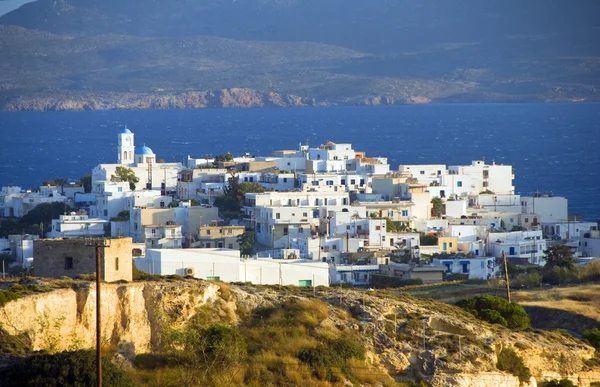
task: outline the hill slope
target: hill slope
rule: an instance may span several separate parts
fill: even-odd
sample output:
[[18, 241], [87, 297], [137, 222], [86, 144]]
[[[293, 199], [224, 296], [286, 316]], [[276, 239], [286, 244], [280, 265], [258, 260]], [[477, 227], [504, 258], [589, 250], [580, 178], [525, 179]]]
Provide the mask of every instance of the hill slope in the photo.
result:
[[264, 94], [269, 92], [315, 99], [317, 104], [410, 103], [416, 101], [545, 101], [600, 100], [600, 24], [594, 16], [600, 13], [600, 3], [592, 0], [581, 0], [576, 8], [568, 1], [491, 1], [463, 0], [450, 2], [439, 0], [412, 1], [364, 0], [176, 0], [168, 3], [134, 0], [126, 2], [89, 0], [38, 0], [0, 17], [0, 99], [12, 109], [24, 109], [43, 104], [38, 98], [52, 99], [45, 106], [58, 106], [57, 102], [68, 100], [124, 99], [119, 93], [129, 93], [126, 99], [137, 103], [115, 103], [113, 107], [135, 108], [150, 93], [173, 95], [185, 92], [211, 92], [233, 88], [248, 88]]
[[[260, 367], [260, 379], [269, 377], [288, 378], [298, 373], [282, 364], [298, 366], [309, 361], [300, 354], [330, 340], [341, 337], [359, 337], [366, 354], [363, 366], [354, 362], [353, 370], [365, 369], [363, 376], [376, 375], [383, 380], [423, 379], [435, 386], [499, 385], [519, 386], [516, 376], [497, 371], [497, 355], [506, 347], [522, 355], [524, 363], [538, 381], [550, 378], [567, 377], [584, 387], [598, 375], [585, 364], [595, 351], [576, 339], [556, 332], [537, 331], [513, 332], [502, 327], [474, 320], [472, 316], [458, 308], [433, 301], [410, 297], [346, 289], [319, 288], [314, 290], [293, 287], [237, 286], [193, 280], [169, 281], [103, 285], [103, 342], [130, 359], [139, 354], [151, 352], [160, 355], [168, 338], [191, 327], [207, 327], [218, 323], [233, 327], [246, 338], [250, 363]], [[40, 279], [36, 282], [43, 287], [53, 283], [67, 287], [14, 300], [2, 307], [0, 315], [0, 338], [7, 341], [14, 337], [30, 344], [30, 350], [60, 351], [70, 348], [91, 348], [94, 344], [95, 291], [92, 284], [84, 282], [49, 281]], [[243, 381], [257, 376], [250, 368], [241, 370]], [[305, 385], [331, 385], [326, 382], [319, 383], [307, 375]], [[157, 377], [153, 370], [148, 377]]]

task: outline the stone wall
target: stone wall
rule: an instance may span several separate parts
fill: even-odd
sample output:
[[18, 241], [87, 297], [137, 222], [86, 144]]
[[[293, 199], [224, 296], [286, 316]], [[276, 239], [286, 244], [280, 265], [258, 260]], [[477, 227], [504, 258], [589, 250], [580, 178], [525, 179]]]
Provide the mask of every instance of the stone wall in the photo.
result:
[[[34, 249], [34, 275], [40, 277], [48, 277], [57, 278], [65, 276], [73, 278], [83, 274], [94, 274], [96, 270], [96, 260], [95, 247], [86, 245], [90, 242], [85, 239], [47, 239], [35, 241]], [[103, 247], [101, 256], [102, 278], [106, 283], [121, 280], [132, 281], [132, 238], [121, 238], [119, 239], [110, 239], [110, 246]]]

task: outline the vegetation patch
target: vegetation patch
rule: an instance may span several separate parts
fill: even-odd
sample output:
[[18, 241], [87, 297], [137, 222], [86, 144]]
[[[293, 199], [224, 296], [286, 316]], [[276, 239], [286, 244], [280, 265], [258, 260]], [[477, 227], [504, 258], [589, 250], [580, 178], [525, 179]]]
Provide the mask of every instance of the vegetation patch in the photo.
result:
[[[96, 359], [94, 351], [86, 350], [65, 352], [54, 354], [36, 354], [26, 359], [19, 365], [14, 367], [8, 374], [7, 380], [3, 381], [2, 385], [9, 386], [90, 386], [96, 385]], [[113, 364], [108, 358], [104, 358], [102, 363], [103, 367], [102, 372], [103, 385], [117, 387], [127, 387], [134, 386], [133, 380], [122, 370]]]
[[505, 371], [519, 378], [520, 382], [525, 382], [530, 380], [531, 374], [529, 369], [524, 365], [522, 357], [517, 354], [513, 349], [508, 347], [503, 349], [498, 355], [498, 360], [496, 366], [498, 370]]
[[487, 322], [501, 325], [514, 330], [524, 330], [530, 326], [530, 319], [523, 307], [515, 303], [510, 303], [506, 300], [501, 298], [487, 295], [457, 301], [456, 305], [480, 319]]

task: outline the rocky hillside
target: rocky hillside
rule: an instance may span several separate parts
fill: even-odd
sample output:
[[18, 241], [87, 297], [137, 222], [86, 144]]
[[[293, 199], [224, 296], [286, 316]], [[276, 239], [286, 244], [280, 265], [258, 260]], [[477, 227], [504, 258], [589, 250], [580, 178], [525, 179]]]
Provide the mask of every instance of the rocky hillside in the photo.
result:
[[[450, 2], [439, 0], [414, 1], [410, 0], [246, 0], [240, 1], [178, 0], [167, 3], [133, 0], [126, 3], [109, 0], [38, 0], [0, 17], [0, 108], [11, 110], [144, 108], [221, 106], [225, 107], [294, 106], [298, 96], [319, 105], [360, 105], [438, 102], [534, 101], [600, 101], [600, 25], [594, 15], [600, 14], [600, 3], [592, 0], [580, 0], [576, 8], [567, 0], [548, 1], [464, 0]], [[252, 99], [233, 104], [188, 102], [186, 94], [207, 95], [230, 89], [251, 89], [261, 96], [262, 103]], [[286, 102], [271, 103], [269, 94], [281, 95]]]
[[[249, 328], [249, 337], [261, 335], [260, 327], [266, 320], [277, 321], [274, 336], [261, 338], [265, 348], [271, 348], [272, 352], [260, 354], [262, 361], [276, 362], [277, 349], [285, 338], [275, 335], [278, 330], [297, 338], [296, 342], [312, 348], [314, 343], [297, 335], [309, 328], [320, 336], [333, 338], [350, 334], [360, 337], [366, 351], [367, 376], [378, 373], [391, 380], [423, 380], [433, 386], [519, 386], [519, 379], [512, 374], [497, 370], [498, 355], [509, 348], [520, 355], [535, 381], [568, 378], [583, 387], [600, 376], [597, 370], [586, 365], [594, 355], [594, 349], [562, 333], [537, 330], [513, 332], [501, 327], [474, 320], [472, 316], [455, 307], [429, 300], [377, 292], [328, 288], [310, 289], [228, 285], [191, 280], [170, 281], [104, 285], [102, 294], [103, 340], [105, 346], [116, 350], [129, 360], [140, 354], [159, 351], [163, 342], [169, 333], [185, 328], [188, 324], [219, 323]], [[93, 347], [95, 342], [95, 288], [88, 282], [62, 283], [70, 287], [24, 297], [8, 303], [0, 309], [0, 325], [5, 332], [28, 343], [33, 350], [59, 351]], [[296, 310], [291, 332], [284, 322], [289, 320], [272, 320], [272, 312]], [[287, 364], [289, 358], [279, 358]]]

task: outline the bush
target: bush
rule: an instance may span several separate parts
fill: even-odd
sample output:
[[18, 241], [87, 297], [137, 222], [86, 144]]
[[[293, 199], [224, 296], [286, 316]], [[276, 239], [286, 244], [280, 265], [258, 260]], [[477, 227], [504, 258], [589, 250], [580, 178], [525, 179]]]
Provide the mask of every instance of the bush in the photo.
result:
[[[47, 387], [72, 386], [92, 386], [96, 384], [96, 359], [94, 351], [84, 350], [85, 351], [63, 352], [52, 355], [48, 354], [39, 354], [28, 358], [22, 363], [9, 371], [8, 385], [17, 386], [43, 386]], [[108, 359], [104, 357], [102, 375], [104, 385], [114, 387], [125, 387], [134, 386], [133, 382], [125, 372], [117, 367]]]
[[557, 285], [570, 283], [578, 281], [577, 274], [577, 268], [564, 267], [560, 266], [553, 266], [543, 272], [542, 278], [542, 282], [553, 285]]
[[347, 361], [351, 359], [355, 359], [364, 360], [366, 351], [364, 347], [357, 338], [350, 336], [343, 336], [319, 345], [315, 348], [306, 349], [299, 353], [298, 358], [302, 362], [311, 366], [316, 376], [322, 379], [326, 379], [331, 381], [335, 381], [334, 374], [334, 369], [341, 369], [346, 375], [349, 371]]
[[18, 299], [22, 296], [14, 292], [7, 290], [0, 290], [0, 307], [6, 306], [5, 305], [9, 302]]
[[516, 330], [522, 330], [530, 327], [530, 319], [523, 307], [515, 303], [510, 303], [506, 300], [501, 298], [488, 295], [483, 296], [478, 296], [473, 298], [460, 300], [455, 304], [480, 319], [491, 323], [498, 324]]
[[513, 375], [518, 377], [521, 383], [525, 382], [530, 380], [531, 375], [530, 370], [524, 365], [522, 357], [517, 354], [513, 349], [509, 348], [503, 348], [498, 357], [498, 361], [496, 366], [499, 370], [508, 372]]
[[586, 341], [598, 351], [600, 348], [600, 329], [596, 328], [591, 328], [593, 329], [587, 329], [583, 331], [582, 336]]
[[570, 380], [568, 379], [556, 380], [557, 379], [549, 381], [540, 383], [539, 386], [542, 387], [576, 387], [576, 385]]

